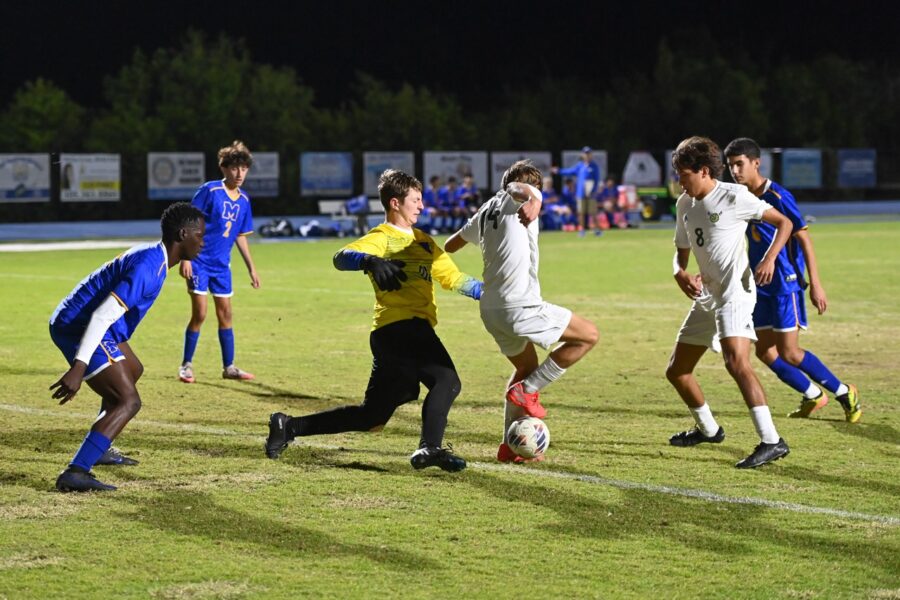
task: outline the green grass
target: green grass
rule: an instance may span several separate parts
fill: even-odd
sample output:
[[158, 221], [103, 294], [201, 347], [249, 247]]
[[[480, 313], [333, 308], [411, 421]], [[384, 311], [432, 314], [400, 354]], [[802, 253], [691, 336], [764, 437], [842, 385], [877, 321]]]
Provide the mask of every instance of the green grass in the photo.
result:
[[[69, 405], [58, 407], [47, 390], [66, 366], [47, 334], [47, 320], [55, 305], [86, 274], [115, 252], [87, 251], [0, 254], [0, 420], [0, 598], [45, 597], [163, 598], [312, 597], [518, 598], [534, 590], [539, 597], [664, 598], [900, 598], [900, 431], [900, 308], [900, 223], [818, 224], [813, 233], [830, 306], [826, 316], [815, 316], [801, 342], [861, 390], [865, 414], [859, 425], [847, 425], [836, 401], [808, 422], [784, 418], [799, 398], [754, 361], [781, 433], [793, 448], [789, 458], [750, 473], [732, 468], [758, 442], [744, 404], [717, 355], [706, 355], [697, 371], [712, 408], [729, 434], [723, 445], [685, 449], [669, 447], [668, 436], [692, 424], [686, 410], [663, 376], [675, 333], [689, 306], [671, 278], [672, 232], [659, 230], [616, 231], [592, 240], [559, 233], [542, 236], [541, 278], [545, 297], [596, 321], [602, 333], [598, 347], [543, 394], [554, 443], [544, 464], [498, 468], [493, 460], [502, 427], [502, 392], [511, 369], [482, 328], [474, 301], [440, 290], [438, 331], [458, 366], [464, 388], [450, 415], [446, 439], [471, 463], [465, 473], [413, 472], [407, 460], [418, 439], [420, 402], [402, 406], [383, 433], [313, 437], [288, 447], [280, 461], [267, 461], [261, 449], [271, 411], [301, 414], [361, 400], [370, 368], [368, 341], [373, 295], [363, 275], [334, 271], [329, 260], [341, 242], [253, 245], [263, 285], [254, 292], [236, 259], [235, 315], [238, 364], [258, 375], [254, 383], [223, 382], [214, 322], [206, 322], [195, 363], [198, 384], [184, 386], [176, 378], [189, 303], [176, 270], [130, 344], [147, 368], [139, 386], [145, 407], [115, 443], [142, 463], [134, 468], [97, 467], [99, 478], [121, 487], [113, 494], [65, 495], [52, 491], [55, 478], [77, 448], [97, 409], [98, 400], [86, 386]], [[803, 513], [780, 506], [728, 503], [663, 492], [661, 486], [871, 515], [875, 518]], [[456, 255], [461, 268], [479, 274], [481, 260], [473, 247]]]

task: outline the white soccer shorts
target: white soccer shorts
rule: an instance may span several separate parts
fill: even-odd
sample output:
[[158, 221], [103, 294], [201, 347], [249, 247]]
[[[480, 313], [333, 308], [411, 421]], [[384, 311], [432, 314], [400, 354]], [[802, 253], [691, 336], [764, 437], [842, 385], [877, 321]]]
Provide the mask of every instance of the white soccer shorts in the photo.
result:
[[757, 338], [753, 322], [753, 315], [754, 303], [737, 301], [731, 301], [720, 307], [710, 310], [704, 310], [698, 302], [694, 302], [677, 335], [676, 342], [707, 347], [715, 352], [721, 352], [721, 339], [731, 337], [744, 337], [756, 342]]
[[499, 309], [481, 309], [481, 315], [485, 328], [494, 338], [501, 352], [506, 356], [515, 356], [522, 353], [529, 341], [545, 349], [559, 341], [571, 320], [572, 312], [565, 308], [545, 302], [540, 305]]

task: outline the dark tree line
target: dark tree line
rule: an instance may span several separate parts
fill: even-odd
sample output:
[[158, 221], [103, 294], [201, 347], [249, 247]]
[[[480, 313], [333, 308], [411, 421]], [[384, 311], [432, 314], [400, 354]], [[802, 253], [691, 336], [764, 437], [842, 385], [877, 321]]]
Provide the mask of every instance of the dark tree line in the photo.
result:
[[294, 69], [254, 63], [245, 45], [191, 31], [178, 48], [156, 50], [151, 56], [136, 50], [130, 63], [104, 80], [103, 106], [82, 107], [51, 81], [39, 79], [23, 84], [0, 115], [0, 152], [121, 152], [125, 201], [132, 202], [134, 217], [158, 213], [145, 199], [145, 152], [175, 150], [212, 152], [235, 137], [247, 141], [253, 150], [281, 152], [283, 199], [271, 201], [272, 212], [297, 207], [297, 154], [310, 150], [496, 150], [577, 148], [587, 143], [608, 150], [613, 171], [633, 149], [664, 150], [689, 134], [705, 134], [723, 143], [739, 135], [753, 136], [764, 146], [799, 147], [873, 147], [895, 156], [900, 146], [900, 70], [826, 55], [810, 63], [785, 63], [767, 70], [747, 59], [726, 57], [706, 47], [685, 50], [664, 40], [659, 44], [655, 67], [649, 72], [633, 72], [603, 83], [571, 79], [545, 79], [521, 88], [507, 87], [488, 92], [491, 101], [472, 110], [454, 97], [411, 85], [390, 86], [366, 74], [356, 72], [352, 95], [336, 107], [317, 106], [315, 93]]

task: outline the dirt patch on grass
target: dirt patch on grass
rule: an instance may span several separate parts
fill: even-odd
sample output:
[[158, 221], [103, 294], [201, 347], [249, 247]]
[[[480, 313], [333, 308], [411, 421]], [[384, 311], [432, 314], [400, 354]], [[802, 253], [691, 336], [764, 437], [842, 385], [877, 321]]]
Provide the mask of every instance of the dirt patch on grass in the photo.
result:
[[64, 561], [61, 557], [49, 556], [37, 553], [22, 553], [9, 556], [0, 556], [0, 571], [12, 569], [20, 569], [39, 568], [59, 564]]
[[216, 474], [205, 474], [188, 477], [184, 476], [168, 479], [137, 481], [128, 484], [121, 489], [129, 491], [147, 490], [158, 491], [204, 491], [226, 486], [258, 486], [271, 483], [277, 479], [274, 475], [266, 473], [246, 472], [248, 473]]
[[0, 505], [0, 522], [22, 519], [42, 519], [66, 517], [82, 509], [83, 499], [74, 496], [64, 497], [56, 494], [29, 504]]
[[380, 509], [405, 509], [410, 507], [407, 503], [393, 499], [375, 496], [369, 496], [355, 495], [332, 499], [327, 505], [334, 508], [346, 508], [363, 510]]
[[206, 582], [178, 584], [155, 590], [150, 590], [150, 597], [167, 600], [190, 600], [212, 598], [221, 599], [240, 598], [252, 593], [264, 591], [260, 586], [252, 586], [246, 582], [228, 581], [204, 581]]

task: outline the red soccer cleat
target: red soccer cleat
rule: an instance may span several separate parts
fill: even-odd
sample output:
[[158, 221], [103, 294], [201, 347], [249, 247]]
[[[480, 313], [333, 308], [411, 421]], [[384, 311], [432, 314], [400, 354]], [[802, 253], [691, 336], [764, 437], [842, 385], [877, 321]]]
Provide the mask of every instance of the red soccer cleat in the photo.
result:
[[540, 404], [539, 397], [539, 392], [529, 393], [524, 390], [523, 382], [515, 382], [508, 390], [506, 394], [506, 399], [510, 402], [523, 408], [527, 415], [543, 419], [546, 415], [546, 409]]
[[505, 442], [500, 444], [497, 454], [497, 461], [504, 463], [509, 463], [511, 462], [520, 464], [530, 462], [539, 462], [544, 459], [544, 455], [542, 454], [536, 457], [527, 459], [515, 454]]

